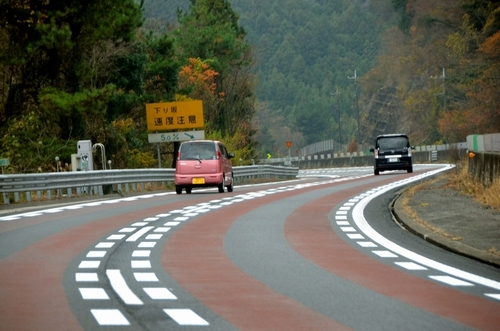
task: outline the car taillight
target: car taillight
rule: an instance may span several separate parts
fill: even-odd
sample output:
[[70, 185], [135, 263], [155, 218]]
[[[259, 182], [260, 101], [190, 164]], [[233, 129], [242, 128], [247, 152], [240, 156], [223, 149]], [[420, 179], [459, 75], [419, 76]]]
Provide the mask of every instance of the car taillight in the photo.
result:
[[376, 148], [374, 151], [375, 156], [378, 156], [379, 152], [378, 148], [377, 150]]
[[221, 152], [220, 151], [216, 151], [216, 159], [220, 159], [221, 157]]
[[179, 150], [177, 153], [177, 160], [180, 160], [181, 156], [181, 154]]

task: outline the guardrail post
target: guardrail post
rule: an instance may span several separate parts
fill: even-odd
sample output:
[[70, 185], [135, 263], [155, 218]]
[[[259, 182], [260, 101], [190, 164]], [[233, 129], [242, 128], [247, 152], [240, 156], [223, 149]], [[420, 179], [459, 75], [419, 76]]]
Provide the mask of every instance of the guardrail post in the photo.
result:
[[10, 200], [9, 195], [8, 193], [3, 193], [3, 196], [4, 204], [8, 205], [9, 203], [10, 205]]

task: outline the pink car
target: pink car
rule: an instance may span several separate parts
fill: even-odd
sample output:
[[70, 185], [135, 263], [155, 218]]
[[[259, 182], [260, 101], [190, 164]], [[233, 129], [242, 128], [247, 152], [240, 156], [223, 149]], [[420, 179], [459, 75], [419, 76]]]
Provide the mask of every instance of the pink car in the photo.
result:
[[175, 181], [176, 191], [177, 194], [181, 194], [184, 188], [187, 194], [191, 193], [193, 187], [206, 187], [213, 186], [217, 187], [220, 193], [224, 193], [224, 187], [226, 187], [228, 192], [233, 192], [233, 174], [232, 165], [230, 159], [234, 157], [234, 153], [228, 153], [226, 147], [220, 141], [206, 140], [194, 140], [181, 143], [176, 161]]

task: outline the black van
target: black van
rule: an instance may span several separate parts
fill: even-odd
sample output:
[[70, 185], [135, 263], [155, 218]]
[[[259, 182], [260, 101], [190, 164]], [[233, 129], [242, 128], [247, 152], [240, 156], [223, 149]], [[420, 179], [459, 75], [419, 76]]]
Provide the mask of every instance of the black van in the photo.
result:
[[412, 150], [414, 147], [410, 145], [407, 135], [403, 134], [387, 134], [378, 136], [375, 140], [375, 148], [371, 148], [370, 150], [374, 155], [374, 174], [378, 176], [380, 171], [393, 170], [405, 170], [409, 173], [413, 173], [412, 156]]

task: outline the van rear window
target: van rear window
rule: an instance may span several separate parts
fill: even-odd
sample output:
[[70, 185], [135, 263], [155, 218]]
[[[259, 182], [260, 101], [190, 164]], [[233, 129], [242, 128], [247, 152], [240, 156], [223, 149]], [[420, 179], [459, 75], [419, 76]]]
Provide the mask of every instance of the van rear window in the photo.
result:
[[180, 149], [180, 160], [207, 160], [216, 159], [215, 148], [215, 144], [212, 142], [191, 142], [189, 143], [183, 143]]
[[392, 137], [388, 138], [384, 137], [383, 138], [379, 138], [377, 141], [378, 148], [383, 150], [390, 149], [402, 149], [409, 146], [408, 139], [405, 137]]

